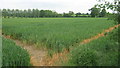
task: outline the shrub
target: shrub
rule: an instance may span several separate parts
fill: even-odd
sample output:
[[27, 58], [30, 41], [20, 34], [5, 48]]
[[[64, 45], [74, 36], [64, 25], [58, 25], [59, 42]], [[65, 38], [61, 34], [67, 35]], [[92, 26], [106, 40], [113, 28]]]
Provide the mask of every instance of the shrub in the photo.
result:
[[95, 60], [97, 60], [97, 56], [95, 52], [96, 51], [90, 50], [88, 47], [87, 49], [85, 45], [85, 47], [83, 46], [78, 48], [77, 48], [71, 52], [71, 56], [70, 63], [74, 64], [72, 65], [83, 66], [93, 66], [97, 65], [97, 61]]

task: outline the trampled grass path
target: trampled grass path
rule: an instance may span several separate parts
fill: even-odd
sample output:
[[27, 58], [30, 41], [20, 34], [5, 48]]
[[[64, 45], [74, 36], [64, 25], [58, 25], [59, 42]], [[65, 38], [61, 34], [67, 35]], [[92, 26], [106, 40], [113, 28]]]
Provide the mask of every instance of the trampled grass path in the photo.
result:
[[[27, 50], [30, 55], [30, 60], [32, 65], [35, 66], [57, 66], [55, 64], [57, 60], [57, 62], [61, 61], [60, 57], [61, 59], [62, 57], [62, 61], [67, 61], [67, 56], [66, 55], [70, 52], [66, 51], [66, 50], [61, 53], [58, 53], [54, 54], [52, 58], [47, 58], [47, 50], [39, 49], [35, 48], [34, 45], [31, 45], [23, 43], [19, 40], [12, 39], [12, 37], [10, 36], [4, 36], [5, 38], [13, 40], [16, 44], [17, 45], [18, 45]], [[86, 39], [79, 43], [77, 44], [81, 44], [80, 45], [88, 43], [92, 41], [93, 40], [95, 40], [99, 38], [104, 36], [106, 32], [109, 32], [116, 28], [120, 26], [120, 24], [118, 25], [114, 25], [116, 26], [110, 27], [110, 28], [105, 30], [101, 33], [100, 33], [97, 35], [90, 38]]]

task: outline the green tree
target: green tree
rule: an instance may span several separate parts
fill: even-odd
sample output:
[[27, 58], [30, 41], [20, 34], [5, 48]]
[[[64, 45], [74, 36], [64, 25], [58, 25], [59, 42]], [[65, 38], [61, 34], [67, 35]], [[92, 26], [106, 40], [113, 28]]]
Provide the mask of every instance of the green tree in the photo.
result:
[[82, 14], [79, 12], [75, 14], [76, 16], [77, 17], [78, 17]]
[[40, 15], [40, 13], [38, 9], [35, 9], [34, 14], [36, 18], [37, 16], [37, 19]]
[[13, 9], [11, 10], [12, 14], [11, 16], [14, 18], [15, 16], [15, 10]]
[[69, 13], [63, 13], [63, 17], [70, 17]]
[[15, 12], [15, 16], [18, 17], [19, 17], [19, 9], [16, 9]]
[[106, 15], [106, 9], [105, 8], [101, 10], [103, 11], [100, 12], [100, 17], [105, 17]]
[[44, 10], [40, 10], [40, 17], [44, 17], [45, 15], [45, 11]]
[[0, 20], [2, 17], [2, 10], [0, 8]]
[[23, 10], [19, 10], [19, 17], [22, 17], [20, 18], [24, 17], [24, 13]]
[[63, 17], [73, 17], [74, 13], [73, 11], [69, 11], [69, 13], [63, 13]]
[[7, 9], [7, 17], [10, 18], [12, 13], [11, 14], [11, 10], [9, 9]]
[[98, 17], [100, 12], [100, 8], [92, 7], [94, 8], [92, 8], [88, 11], [91, 11], [91, 17]]
[[32, 17], [36, 17], [36, 13], [35, 15], [36, 12], [35, 9], [32, 9]]
[[23, 14], [24, 17], [28, 17], [27, 12], [27, 10], [24, 10], [23, 12], [24, 16]]
[[33, 17], [32, 16], [32, 10], [30, 9], [28, 9], [28, 13], [27, 13], [29, 18]]
[[96, 0], [99, 1], [104, 1], [106, 3], [104, 4], [98, 4], [97, 6], [101, 8], [105, 8], [104, 7], [108, 9], [111, 9], [113, 11], [118, 13], [116, 14], [115, 12], [116, 17], [115, 19], [118, 23], [119, 25], [120, 23], [120, 0], [115, 0], [111, 2], [104, 0]]
[[120, 25], [120, 2], [118, 2], [118, 3], [117, 7], [118, 5], [117, 12], [118, 10], [118, 15], [117, 20]]
[[73, 11], [69, 11], [69, 16], [72, 17], [73, 17], [74, 13]]
[[2, 15], [5, 19], [7, 16], [7, 11], [8, 10], [4, 9], [2, 11]]

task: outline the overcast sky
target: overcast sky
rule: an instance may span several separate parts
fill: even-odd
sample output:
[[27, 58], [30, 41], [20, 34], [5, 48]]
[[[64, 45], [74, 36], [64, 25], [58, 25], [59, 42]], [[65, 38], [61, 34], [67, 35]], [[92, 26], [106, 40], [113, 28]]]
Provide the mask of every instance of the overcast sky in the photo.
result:
[[98, 3], [96, 0], [0, 0], [0, 8], [3, 9], [4, 8], [9, 9], [7, 8], [12, 9], [31, 9], [36, 8], [42, 10], [40, 9], [45, 9], [54, 10], [58, 12], [59, 13], [61, 13], [71, 11], [85, 13], [89, 13], [88, 9], [89, 9], [94, 6], [94, 5]]

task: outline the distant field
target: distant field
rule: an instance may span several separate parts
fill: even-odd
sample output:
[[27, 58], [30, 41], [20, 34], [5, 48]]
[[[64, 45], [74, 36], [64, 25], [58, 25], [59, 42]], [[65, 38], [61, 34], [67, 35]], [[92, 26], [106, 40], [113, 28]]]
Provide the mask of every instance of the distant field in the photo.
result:
[[95, 35], [103, 31], [103, 30], [108, 28], [114, 25], [114, 21], [110, 20], [108, 20], [105, 18], [11, 18], [7, 19], [3, 19], [3, 32], [5, 35], [9, 35], [16, 39], [18, 39], [24, 42], [26, 42], [30, 44], [35, 44], [39, 47], [44, 46], [55, 51], [55, 52], [59, 52], [64, 48], [68, 48], [75, 43], [79, 42], [85, 39]]

